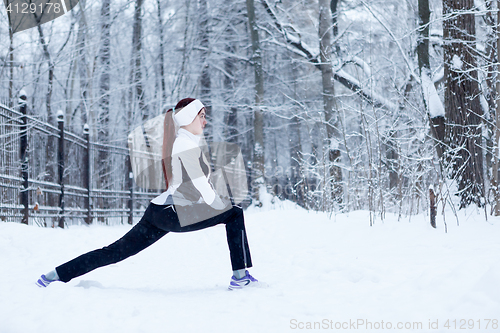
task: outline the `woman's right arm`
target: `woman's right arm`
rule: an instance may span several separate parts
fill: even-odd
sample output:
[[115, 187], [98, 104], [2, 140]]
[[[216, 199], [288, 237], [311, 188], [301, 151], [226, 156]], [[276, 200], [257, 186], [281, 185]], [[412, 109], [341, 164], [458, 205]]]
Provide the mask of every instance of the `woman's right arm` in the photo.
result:
[[219, 210], [225, 209], [227, 205], [222, 201], [210, 183], [203, 171], [200, 164], [200, 157], [202, 153], [199, 147], [193, 147], [177, 154], [177, 156], [187, 172], [189, 178], [202, 197], [205, 202], [213, 208]]

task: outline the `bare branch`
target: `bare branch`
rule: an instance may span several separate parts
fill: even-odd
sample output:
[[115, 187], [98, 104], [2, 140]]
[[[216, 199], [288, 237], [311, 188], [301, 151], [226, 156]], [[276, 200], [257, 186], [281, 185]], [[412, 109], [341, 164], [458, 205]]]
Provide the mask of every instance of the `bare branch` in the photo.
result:
[[[334, 79], [350, 90], [358, 94], [362, 98], [370, 104], [376, 107], [384, 107], [392, 110], [396, 108], [395, 104], [388, 101], [372, 93], [368, 93], [360, 84], [344, 71], [334, 68]], [[319, 55], [314, 54], [300, 39], [291, 35], [285, 30], [275, 14], [268, 4], [266, 0], [261, 0], [261, 2], [274, 23], [278, 31], [281, 32], [287, 44], [300, 51], [306, 59], [318, 69], [320, 69]]]

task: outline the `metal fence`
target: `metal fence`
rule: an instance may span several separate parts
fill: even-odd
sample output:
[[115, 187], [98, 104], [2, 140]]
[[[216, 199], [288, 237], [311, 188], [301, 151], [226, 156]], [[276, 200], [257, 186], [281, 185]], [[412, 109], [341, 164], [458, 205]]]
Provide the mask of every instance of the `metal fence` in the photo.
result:
[[22, 93], [19, 100], [19, 108], [13, 109], [0, 104], [0, 220], [18, 222], [43, 226], [55, 226], [64, 227], [72, 224], [100, 222], [108, 224], [131, 223], [142, 214], [148, 203], [159, 192], [145, 192], [136, 187], [130, 174], [128, 148], [93, 142], [89, 141], [89, 127], [85, 125], [82, 137], [65, 130], [64, 114], [60, 111], [57, 118], [58, 127], [53, 126], [27, 114], [26, 95]]

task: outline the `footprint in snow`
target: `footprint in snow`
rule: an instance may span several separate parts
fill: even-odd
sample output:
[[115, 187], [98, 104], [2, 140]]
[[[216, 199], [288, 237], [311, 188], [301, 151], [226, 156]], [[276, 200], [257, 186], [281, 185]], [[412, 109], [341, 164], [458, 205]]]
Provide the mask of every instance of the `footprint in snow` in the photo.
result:
[[92, 287], [99, 288], [103, 289], [104, 287], [102, 284], [96, 281], [87, 280], [83, 280], [79, 282], [75, 287], [82, 287], [86, 289], [88, 289]]

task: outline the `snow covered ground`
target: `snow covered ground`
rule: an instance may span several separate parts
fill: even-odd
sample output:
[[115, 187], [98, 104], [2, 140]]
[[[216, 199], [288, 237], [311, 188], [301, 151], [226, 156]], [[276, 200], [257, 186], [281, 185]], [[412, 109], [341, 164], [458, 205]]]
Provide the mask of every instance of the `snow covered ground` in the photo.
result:
[[56, 282], [44, 290], [34, 285], [39, 275], [82, 253], [111, 243], [129, 230], [129, 226], [73, 226], [66, 230], [50, 229], [0, 222], [0, 333], [159, 332], [279, 332], [312, 331], [378, 331], [445, 332], [465, 331], [472, 332], [500, 331], [500, 218], [488, 217], [474, 209], [459, 212], [460, 227], [451, 213], [447, 215], [448, 233], [444, 233], [443, 218], [439, 214], [437, 230], [431, 228], [425, 215], [401, 219], [388, 215], [384, 221], [377, 220], [373, 226], [369, 227], [369, 213], [363, 211], [329, 217], [322, 213], [308, 212], [287, 202], [275, 204], [274, 209], [249, 209], [246, 213], [247, 228], [254, 264], [251, 273], [266, 284], [258, 288], [236, 291], [227, 291], [231, 270], [223, 226], [186, 234], [169, 234], [148, 249], [118, 264], [99, 269], [65, 284]]

